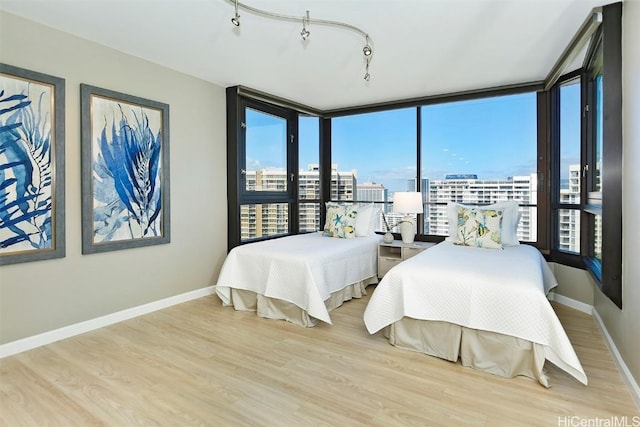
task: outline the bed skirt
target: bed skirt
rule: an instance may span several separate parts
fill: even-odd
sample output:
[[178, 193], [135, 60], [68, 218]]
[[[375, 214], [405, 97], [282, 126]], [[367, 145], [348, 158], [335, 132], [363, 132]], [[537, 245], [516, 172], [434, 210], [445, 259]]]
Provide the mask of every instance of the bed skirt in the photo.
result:
[[451, 323], [435, 321], [426, 321], [405, 317], [385, 328], [384, 334], [389, 340], [390, 344], [400, 348], [420, 352], [454, 362], [460, 359], [463, 366], [469, 367], [489, 373], [509, 378], [522, 375], [536, 380], [545, 387], [549, 387], [548, 376], [542, 371], [545, 362], [544, 349], [542, 345], [514, 337], [497, 333], [467, 328]]
[[[234, 309], [244, 311], [255, 311], [259, 317], [274, 319], [286, 320], [297, 325], [305, 327], [313, 327], [320, 321], [309, 315], [307, 311], [292, 303], [278, 299], [266, 297], [252, 291], [232, 288], [231, 291], [231, 298]], [[338, 291], [334, 292], [324, 301], [326, 307], [329, 312], [353, 298], [360, 298], [364, 295], [367, 295], [366, 288], [369, 284], [373, 284], [378, 282], [377, 276], [372, 277], [350, 285]]]

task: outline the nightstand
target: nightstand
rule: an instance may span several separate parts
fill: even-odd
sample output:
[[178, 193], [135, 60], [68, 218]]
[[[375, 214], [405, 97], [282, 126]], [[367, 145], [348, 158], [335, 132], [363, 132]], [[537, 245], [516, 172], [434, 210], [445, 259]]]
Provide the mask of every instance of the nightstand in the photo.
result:
[[380, 243], [378, 247], [378, 277], [383, 277], [392, 267], [409, 258], [410, 258], [436, 244], [431, 242], [417, 242], [406, 244], [399, 240], [395, 240], [390, 243]]

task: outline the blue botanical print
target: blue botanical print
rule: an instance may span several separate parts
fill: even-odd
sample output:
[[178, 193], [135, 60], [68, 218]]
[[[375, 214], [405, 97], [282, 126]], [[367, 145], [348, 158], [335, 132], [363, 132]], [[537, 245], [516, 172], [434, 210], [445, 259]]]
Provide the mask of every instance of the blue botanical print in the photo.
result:
[[160, 216], [162, 211], [160, 178], [161, 172], [161, 153], [162, 137], [159, 129], [155, 132], [150, 128], [149, 116], [141, 109], [131, 108], [131, 123], [124, 112], [122, 105], [118, 104], [119, 119], [112, 119], [109, 133], [106, 121], [97, 139], [97, 157], [94, 163], [94, 241], [103, 242], [127, 238], [141, 238], [161, 235]]
[[[44, 87], [24, 83], [24, 90], [14, 93], [6, 93], [5, 87], [0, 87], [0, 250], [26, 250], [47, 249], [52, 247], [52, 166], [50, 97]], [[10, 80], [3, 78], [3, 83]]]

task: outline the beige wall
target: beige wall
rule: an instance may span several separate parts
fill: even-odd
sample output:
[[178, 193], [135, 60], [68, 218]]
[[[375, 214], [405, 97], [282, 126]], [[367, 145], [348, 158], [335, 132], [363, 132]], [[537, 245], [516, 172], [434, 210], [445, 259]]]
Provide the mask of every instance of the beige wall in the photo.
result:
[[[208, 286], [214, 284], [226, 252], [226, 142], [225, 97], [223, 88], [8, 14], [0, 11], [0, 62], [60, 77], [66, 79], [66, 258], [4, 266], [0, 269], [0, 344], [5, 343]], [[81, 256], [81, 203], [79, 86], [82, 82], [92, 85], [170, 104], [171, 237], [170, 244]]]
[[591, 278], [590, 274], [585, 270], [555, 263], [551, 264], [558, 285], [553, 292], [579, 302], [592, 306], [594, 305], [595, 282]]
[[605, 324], [625, 362], [635, 379], [640, 384], [640, 238], [640, 223], [635, 216], [640, 210], [640, 53], [638, 42], [640, 38], [640, 0], [632, 0], [623, 2], [623, 216], [623, 270], [622, 275], [623, 297], [623, 307], [621, 311], [608, 298], [598, 291], [595, 294], [595, 308]]

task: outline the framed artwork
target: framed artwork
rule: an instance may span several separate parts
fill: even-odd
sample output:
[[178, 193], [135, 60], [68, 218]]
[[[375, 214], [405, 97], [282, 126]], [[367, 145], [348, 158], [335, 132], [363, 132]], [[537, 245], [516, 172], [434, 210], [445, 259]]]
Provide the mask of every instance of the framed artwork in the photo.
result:
[[0, 265], [4, 265], [65, 257], [65, 158], [64, 154], [65, 142], [65, 80], [60, 78], [0, 63]]
[[162, 103], [82, 84], [81, 94], [82, 244], [82, 253], [85, 254], [170, 243], [169, 153], [169, 105]]

